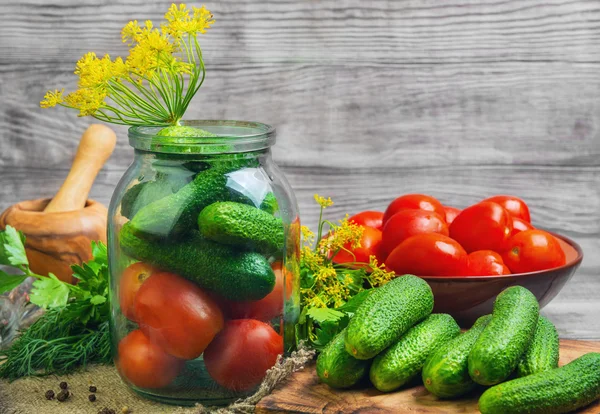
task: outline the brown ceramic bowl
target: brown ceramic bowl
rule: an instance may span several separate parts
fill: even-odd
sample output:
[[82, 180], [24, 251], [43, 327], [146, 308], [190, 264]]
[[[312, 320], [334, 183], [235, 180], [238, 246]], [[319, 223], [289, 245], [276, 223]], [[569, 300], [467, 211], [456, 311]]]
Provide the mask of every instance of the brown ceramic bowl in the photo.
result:
[[560, 242], [566, 255], [566, 264], [560, 267], [541, 271], [501, 276], [459, 276], [455, 277], [427, 276], [422, 277], [431, 286], [435, 301], [434, 312], [451, 314], [462, 327], [470, 327], [478, 317], [491, 313], [496, 296], [502, 291], [510, 286], [519, 285], [527, 288], [535, 295], [539, 302], [540, 309], [550, 302], [560, 291], [567, 282], [574, 274], [582, 262], [583, 252], [580, 246], [572, 240], [564, 236], [552, 233]]

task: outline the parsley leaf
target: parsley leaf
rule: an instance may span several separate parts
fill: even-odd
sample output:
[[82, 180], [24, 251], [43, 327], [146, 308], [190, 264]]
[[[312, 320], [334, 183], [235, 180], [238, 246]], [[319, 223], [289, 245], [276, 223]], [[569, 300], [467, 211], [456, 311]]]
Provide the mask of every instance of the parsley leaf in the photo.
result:
[[29, 264], [25, 251], [24, 240], [25, 242], [25, 237], [9, 224], [4, 231], [0, 233], [0, 264], [12, 266], [16, 267], [21, 266], [28, 266]]
[[0, 270], [0, 293], [5, 293], [3, 292], [9, 291], [13, 289], [22, 283], [28, 276], [26, 275], [14, 275], [8, 274]]
[[343, 316], [344, 318], [344, 313], [333, 309], [325, 308], [318, 308], [312, 307], [307, 309], [306, 316], [311, 318], [315, 321], [319, 323], [330, 322], [335, 322], [339, 321]]
[[67, 305], [69, 298], [70, 289], [68, 285], [61, 281], [53, 274], [49, 274], [49, 277], [36, 280], [33, 284], [33, 288], [30, 294], [30, 302], [44, 308], [48, 308], [59, 307]]

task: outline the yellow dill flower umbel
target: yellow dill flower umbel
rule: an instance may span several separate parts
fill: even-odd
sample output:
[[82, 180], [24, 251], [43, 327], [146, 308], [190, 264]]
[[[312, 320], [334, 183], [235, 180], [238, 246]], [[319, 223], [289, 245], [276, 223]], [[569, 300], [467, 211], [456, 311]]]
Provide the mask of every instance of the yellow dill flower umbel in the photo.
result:
[[85, 89], [80, 89], [75, 92], [68, 94], [65, 98], [65, 103], [73, 108], [79, 109], [79, 114], [77, 115], [81, 117], [85, 116], [94, 115], [98, 110], [104, 106], [104, 100], [106, 96], [105, 92], [99, 89], [89, 88], [83, 88]]
[[49, 91], [45, 94], [44, 98], [45, 99], [40, 102], [40, 107], [45, 108], [53, 107], [60, 104], [64, 101], [63, 97], [64, 89], [61, 90], [59, 91], [60, 90]]
[[347, 249], [349, 247], [353, 249], [360, 247], [360, 242], [364, 231], [364, 227], [348, 221], [348, 214], [345, 218], [339, 221], [339, 225], [332, 229], [328, 236], [319, 241], [319, 250], [332, 254], [342, 249]]
[[126, 60], [119, 57], [113, 61], [108, 54], [101, 58], [93, 52], [86, 53], [76, 64], [75, 74], [79, 77], [77, 90], [63, 99], [57, 90], [48, 92], [40, 103], [43, 108], [59, 105], [79, 110], [79, 116], [91, 115], [103, 121], [119, 124], [157, 126], [178, 125], [194, 95], [199, 89], [205, 78], [205, 67], [197, 36], [204, 33], [214, 22], [213, 16], [205, 7], [188, 9], [185, 4], [178, 5], [172, 4], [165, 14], [165, 22], [158, 28], [148, 19], [141, 26], [136, 19], [126, 24], [121, 31], [121, 40], [129, 45], [129, 52]]
[[175, 39], [179, 40], [185, 35], [195, 35], [199, 33], [204, 34], [214, 22], [213, 15], [203, 6], [200, 8], [192, 7], [193, 13], [191, 17], [188, 9], [185, 4], [180, 4], [178, 8], [175, 4], [172, 4], [165, 16], [167, 23], [162, 25], [163, 33], [167, 33]]
[[315, 201], [323, 208], [326, 208], [331, 206], [334, 204], [330, 197], [326, 198], [323, 197], [318, 195], [319, 194], [315, 194], [314, 197]]

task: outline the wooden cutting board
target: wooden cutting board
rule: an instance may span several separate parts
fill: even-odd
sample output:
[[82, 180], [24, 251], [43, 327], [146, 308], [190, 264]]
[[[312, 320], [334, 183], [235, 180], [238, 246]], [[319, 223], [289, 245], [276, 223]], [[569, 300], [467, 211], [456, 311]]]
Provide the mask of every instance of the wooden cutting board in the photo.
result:
[[[312, 364], [302, 371], [296, 373], [270, 395], [262, 399], [256, 407], [256, 413], [372, 413], [377, 412], [402, 413], [406, 412], [415, 413], [478, 413], [477, 404], [479, 394], [474, 394], [466, 398], [455, 400], [441, 400], [427, 392], [423, 386], [419, 386], [384, 395], [373, 388], [368, 388], [339, 391], [334, 390], [319, 382]], [[560, 366], [565, 364], [588, 352], [600, 352], [600, 342], [561, 340], [560, 357]], [[600, 400], [577, 412], [589, 414], [600, 414]]]

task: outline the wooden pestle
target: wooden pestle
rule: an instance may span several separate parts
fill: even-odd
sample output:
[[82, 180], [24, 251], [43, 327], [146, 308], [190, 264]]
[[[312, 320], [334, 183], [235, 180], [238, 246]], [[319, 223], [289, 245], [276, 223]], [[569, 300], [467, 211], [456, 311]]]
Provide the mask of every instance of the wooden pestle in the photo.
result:
[[71, 211], [84, 208], [90, 191], [94, 181], [97, 175], [113, 151], [116, 143], [116, 136], [113, 130], [101, 124], [91, 124], [82, 135], [70, 172], [57, 193], [44, 210], [45, 213], [64, 211]]
[[59, 279], [73, 283], [71, 264], [78, 264], [91, 259], [91, 241], [106, 242], [107, 208], [96, 201], [87, 199], [91, 187], [99, 171], [112, 152], [116, 142], [116, 135], [111, 129], [103, 125], [96, 124], [90, 126], [83, 134], [70, 172], [54, 198], [23, 201], [10, 207], [0, 215], [0, 230], [10, 225], [23, 232], [26, 237], [26, 249], [31, 269], [36, 273], [44, 275], [54, 273]]

